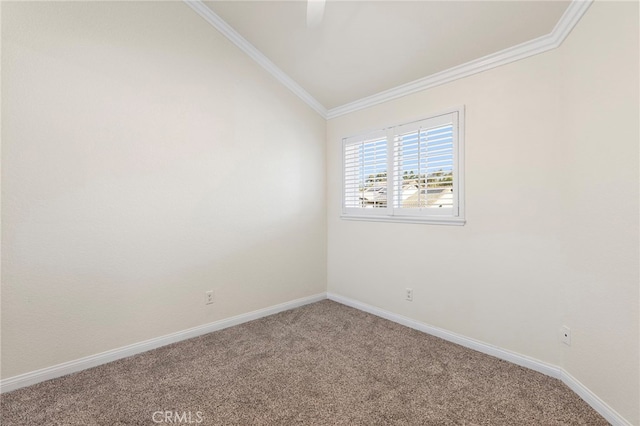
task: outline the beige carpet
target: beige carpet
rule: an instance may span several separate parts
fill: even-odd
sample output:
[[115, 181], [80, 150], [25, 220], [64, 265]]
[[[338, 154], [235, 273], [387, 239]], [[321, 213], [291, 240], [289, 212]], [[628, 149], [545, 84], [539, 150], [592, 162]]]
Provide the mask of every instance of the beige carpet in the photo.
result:
[[286, 425], [293, 424], [360, 425], [400, 424], [423, 425], [602, 425], [609, 424], [575, 394], [557, 380], [330, 301], [317, 303], [165, 347], [136, 356], [1, 395], [0, 402], [3, 425], [127, 425], [190, 424], [215, 425]]

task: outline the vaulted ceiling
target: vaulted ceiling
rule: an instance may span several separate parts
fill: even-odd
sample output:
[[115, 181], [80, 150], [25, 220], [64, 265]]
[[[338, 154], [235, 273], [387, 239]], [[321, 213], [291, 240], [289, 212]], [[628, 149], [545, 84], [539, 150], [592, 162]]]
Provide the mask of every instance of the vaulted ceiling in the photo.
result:
[[306, 1], [235, 1], [187, 2], [197, 11], [229, 37], [238, 44], [246, 43], [250, 55], [277, 74], [302, 97], [322, 114], [330, 116], [332, 111], [350, 110], [359, 103], [422, 82], [474, 65], [509, 54], [517, 56], [525, 45], [532, 54], [558, 46], [559, 30], [568, 33], [588, 6], [588, 2], [544, 1], [327, 1], [321, 23], [309, 29], [306, 24]]

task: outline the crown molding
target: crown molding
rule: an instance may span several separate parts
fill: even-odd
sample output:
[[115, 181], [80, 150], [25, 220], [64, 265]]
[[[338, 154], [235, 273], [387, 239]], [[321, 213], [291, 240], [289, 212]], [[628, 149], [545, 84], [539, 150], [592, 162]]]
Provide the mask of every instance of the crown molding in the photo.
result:
[[593, 0], [572, 0], [570, 4], [552, 31], [548, 34], [503, 50], [396, 87], [328, 110], [319, 102], [223, 20], [200, 0], [182, 0], [191, 8], [286, 87], [295, 94], [325, 119], [332, 119], [353, 112], [466, 77], [542, 53], [556, 48], [560, 46], [590, 6]]
[[301, 99], [314, 110], [324, 118], [327, 119], [327, 109], [319, 102], [278, 67], [256, 48], [237, 32], [218, 15], [209, 8], [200, 0], [184, 0], [185, 3], [210, 24], [268, 72], [287, 88]]
[[590, 6], [593, 0], [573, 0], [568, 7], [556, 25], [551, 33], [503, 50], [422, 78], [332, 109], [328, 110], [327, 119], [332, 119], [356, 111], [427, 89], [482, 72], [545, 52], [559, 47]]

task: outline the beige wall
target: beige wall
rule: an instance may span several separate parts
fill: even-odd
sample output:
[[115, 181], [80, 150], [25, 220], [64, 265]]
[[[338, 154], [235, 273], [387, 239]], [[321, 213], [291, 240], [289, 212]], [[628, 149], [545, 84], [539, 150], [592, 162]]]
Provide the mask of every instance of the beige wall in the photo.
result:
[[635, 425], [640, 425], [640, 354], [639, 345], [640, 269], [639, 196], [640, 114], [638, 1], [633, 3], [595, 4], [563, 47], [563, 102], [568, 106], [562, 116], [564, 143], [567, 155], [566, 184], [567, 189], [562, 206], [566, 218], [561, 235], [565, 254], [562, 286], [563, 322], [572, 325], [572, 348], [563, 347], [563, 366], [597, 395], [610, 404]]
[[[639, 424], [639, 333], [638, 128], [638, 3], [597, 3], [593, 5], [560, 49], [328, 121], [328, 290], [335, 293], [564, 368], [630, 422]], [[341, 137], [378, 126], [412, 119], [462, 104], [466, 105], [466, 215], [468, 223], [463, 227], [348, 221], [340, 220], [341, 172]], [[558, 331], [563, 323], [572, 328], [573, 346], [568, 347], [559, 342]], [[404, 287], [414, 288], [414, 302], [404, 302]]]
[[[246, 312], [326, 291], [325, 121], [246, 56], [182, 2], [28, 3], [2, 3], [2, 378], [6, 378]], [[204, 291], [215, 288], [217, 300], [213, 306], [204, 306]]]
[[[639, 248], [638, 213], [638, 4], [595, 3], [560, 49], [325, 122], [182, 3], [2, 3], [2, 374], [5, 378], [308, 295], [327, 290], [562, 367], [632, 423], [638, 424]], [[466, 105], [466, 223], [465, 227], [340, 221], [340, 138], [367, 128], [412, 119], [458, 105]], [[558, 329], [564, 323], [573, 329], [572, 347], [559, 344]], [[204, 290], [216, 289], [216, 304], [204, 306]], [[403, 301], [404, 287], [414, 288], [414, 302]], [[325, 173], [329, 203], [325, 211]], [[328, 157], [325, 168], [325, 131]]]

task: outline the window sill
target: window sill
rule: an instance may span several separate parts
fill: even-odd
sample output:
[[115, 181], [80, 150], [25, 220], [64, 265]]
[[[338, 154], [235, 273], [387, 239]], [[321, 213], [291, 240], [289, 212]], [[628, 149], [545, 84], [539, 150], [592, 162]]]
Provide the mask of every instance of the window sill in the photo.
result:
[[344, 214], [339, 217], [344, 220], [365, 221], [385, 222], [408, 223], [430, 224], [435, 225], [446, 225], [461, 226], [465, 225], [466, 220], [462, 218], [443, 217], [441, 218], [431, 216], [429, 217], [405, 216], [386, 216], [364, 215], [344, 215]]

